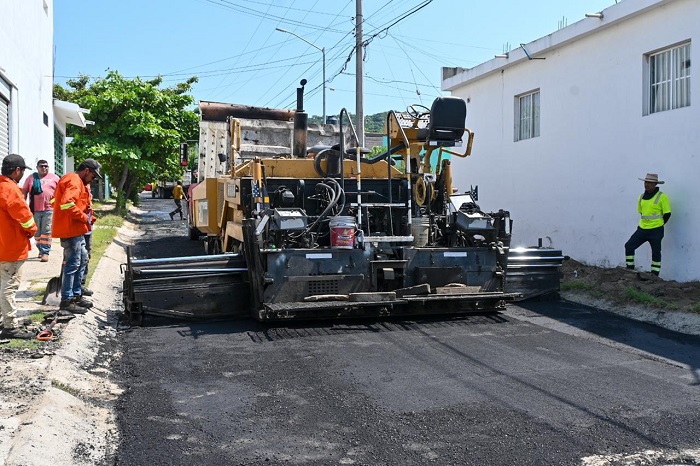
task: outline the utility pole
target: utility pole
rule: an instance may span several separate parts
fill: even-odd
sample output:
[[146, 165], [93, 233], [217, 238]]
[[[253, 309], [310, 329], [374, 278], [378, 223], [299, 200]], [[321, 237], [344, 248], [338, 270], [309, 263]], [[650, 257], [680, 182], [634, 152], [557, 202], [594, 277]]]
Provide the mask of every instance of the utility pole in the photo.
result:
[[365, 136], [364, 125], [363, 96], [363, 69], [362, 24], [363, 20], [362, 11], [362, 0], [356, 0], [356, 25], [355, 29], [356, 37], [356, 102], [357, 130], [359, 139], [359, 146], [364, 147]]

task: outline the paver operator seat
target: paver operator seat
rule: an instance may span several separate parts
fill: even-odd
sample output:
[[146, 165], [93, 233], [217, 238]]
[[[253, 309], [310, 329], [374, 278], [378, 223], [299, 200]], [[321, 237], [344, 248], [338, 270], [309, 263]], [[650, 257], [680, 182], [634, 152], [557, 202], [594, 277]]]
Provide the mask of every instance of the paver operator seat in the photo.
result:
[[461, 140], [465, 130], [466, 118], [466, 104], [464, 100], [457, 97], [448, 96], [436, 98], [431, 107], [430, 116], [430, 122], [428, 126], [419, 130], [417, 136], [420, 141], [427, 142], [431, 145], [444, 146], [454, 146]]

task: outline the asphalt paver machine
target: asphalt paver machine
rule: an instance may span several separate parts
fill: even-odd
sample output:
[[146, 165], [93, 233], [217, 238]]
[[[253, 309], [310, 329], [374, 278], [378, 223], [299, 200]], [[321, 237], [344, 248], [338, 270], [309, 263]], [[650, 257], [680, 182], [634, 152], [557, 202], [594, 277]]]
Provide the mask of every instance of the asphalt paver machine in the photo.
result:
[[303, 83], [294, 115], [292, 148], [285, 153], [265, 156], [240, 153], [240, 121], [234, 117], [227, 120], [231, 146], [230, 171], [204, 180], [192, 190], [192, 227], [207, 233], [208, 256], [181, 258], [129, 260], [126, 265], [124, 299], [127, 312], [135, 322], [149, 313], [188, 317], [251, 316], [259, 321], [405, 315], [459, 314], [497, 310], [519, 295], [504, 291], [512, 224], [508, 211], [483, 212], [478, 205], [477, 188], [458, 193], [453, 186], [452, 166], [471, 154], [474, 135], [466, 126], [466, 103], [458, 97], [438, 97], [430, 108], [414, 105], [405, 112], [387, 112], [385, 150], [377, 151], [363, 149], [346, 109], [340, 110], [337, 143], [311, 149], [307, 147], [308, 123], [303, 107]]

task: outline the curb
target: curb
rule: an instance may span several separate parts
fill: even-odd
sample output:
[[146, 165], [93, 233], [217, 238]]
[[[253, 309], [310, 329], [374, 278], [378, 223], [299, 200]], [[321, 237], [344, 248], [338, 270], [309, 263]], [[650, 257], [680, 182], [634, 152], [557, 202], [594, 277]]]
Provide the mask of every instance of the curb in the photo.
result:
[[109, 246], [98, 264], [89, 286], [95, 293], [93, 297], [94, 306], [86, 315], [78, 315], [63, 328], [62, 343], [54, 355], [43, 358], [35, 369], [38, 377], [43, 377], [44, 391], [30, 410], [18, 416], [16, 431], [10, 433], [10, 444], [6, 451], [0, 451], [0, 465], [41, 465], [50, 464], [61, 466], [104, 464], [119, 441], [114, 412], [114, 405], [122, 390], [110, 380], [109, 366], [112, 359], [119, 358], [118, 354], [108, 355], [107, 359], [100, 361], [98, 357], [103, 344], [116, 336], [115, 323], [111, 321], [114, 309], [121, 309], [121, 276], [120, 265], [126, 261], [125, 249], [119, 245], [128, 234], [123, 227], [118, 229], [117, 238]]

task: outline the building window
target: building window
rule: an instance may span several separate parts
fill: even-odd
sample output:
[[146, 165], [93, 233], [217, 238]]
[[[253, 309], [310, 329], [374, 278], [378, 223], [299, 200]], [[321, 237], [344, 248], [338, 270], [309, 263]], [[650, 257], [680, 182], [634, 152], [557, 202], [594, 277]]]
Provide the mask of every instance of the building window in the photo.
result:
[[5, 80], [0, 77], [0, 160], [1, 160], [10, 153], [10, 102], [11, 92], [10, 87]]
[[538, 90], [526, 94], [515, 97], [515, 142], [540, 136], [540, 91]]
[[54, 172], [60, 176], [64, 175], [64, 157], [65, 137], [58, 127], [54, 125]]
[[648, 113], [653, 113], [690, 106], [690, 78], [691, 74], [690, 43], [686, 43], [681, 45], [668, 48], [659, 52], [648, 55], [649, 83], [649, 92]]

